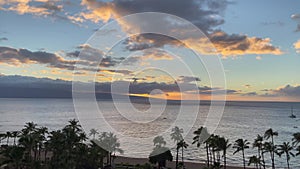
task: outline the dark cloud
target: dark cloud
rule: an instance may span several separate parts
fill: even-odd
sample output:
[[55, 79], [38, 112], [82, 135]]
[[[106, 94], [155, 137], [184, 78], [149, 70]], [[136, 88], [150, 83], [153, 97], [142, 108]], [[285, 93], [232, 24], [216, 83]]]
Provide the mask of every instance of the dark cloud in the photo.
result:
[[202, 31], [207, 32], [211, 31], [215, 27], [224, 23], [224, 21], [221, 16], [226, 8], [228, 4], [231, 4], [226, 0], [190, 0], [186, 1], [180, 0], [163, 0], [165, 1], [157, 0], [115, 0], [107, 2], [98, 2], [94, 0], [83, 0], [82, 4], [86, 6], [89, 12], [82, 15], [86, 17], [85, 18], [93, 21], [98, 22], [99, 20], [106, 21], [112, 17], [117, 18], [126, 15], [135, 13], [146, 12], [159, 12], [171, 14], [188, 20], [200, 28]]
[[[82, 5], [86, 6], [87, 12], [82, 13], [82, 16], [87, 19], [97, 22], [101, 21], [106, 22], [111, 19], [116, 19], [129, 14], [144, 12], [161, 12], [174, 15], [185, 19], [191, 22], [195, 25], [208, 36], [216, 47], [218, 52], [225, 56], [232, 56], [248, 54], [282, 54], [282, 51], [277, 47], [270, 44], [271, 40], [268, 38], [249, 37], [245, 35], [235, 34], [228, 34], [217, 29], [217, 27], [225, 22], [222, 16], [228, 5], [232, 3], [226, 0], [189, 0], [185, 1], [181, 0], [115, 0], [107, 2], [91, 0], [83, 0]], [[125, 32], [134, 28], [135, 29], [147, 31], [148, 30], [156, 30], [159, 25], [160, 31], [171, 31], [180, 34], [181, 39], [189, 42], [189, 45], [197, 44], [201, 42], [201, 39], [195, 39], [192, 32], [187, 32], [181, 31], [186, 28], [184, 24], [180, 24], [170, 18], [158, 19], [152, 18], [153, 24], [136, 24], [135, 21], [126, 21], [119, 23]], [[130, 37], [125, 43], [127, 50], [132, 51], [142, 50], [152, 48], [160, 48], [166, 45], [171, 45], [182, 46], [183, 44], [174, 39], [160, 35], [148, 34], [143, 34], [136, 36]], [[205, 44], [196, 46], [198, 47], [203, 46], [203, 49], [197, 49], [202, 53], [211, 55], [211, 50], [207, 53]]]
[[73, 66], [76, 62], [71, 60], [66, 60], [62, 57], [58, 55], [51, 53], [49, 53], [42, 51], [33, 52], [26, 49], [16, 49], [8, 47], [0, 47], [0, 62], [3, 63], [15, 65], [24, 64], [31, 64], [35, 63], [40, 64], [45, 64], [50, 67], [60, 68], [65, 69], [71, 70], [74, 68]]
[[0, 37], [0, 42], [3, 41], [8, 41], [8, 38], [4, 37], [2, 37], [1, 39]]
[[186, 76], [180, 76], [177, 80], [177, 82], [182, 83], [183, 83], [198, 82], [202, 80], [198, 77]]
[[268, 38], [249, 37], [245, 35], [235, 34], [228, 34], [222, 31], [216, 31], [209, 35], [209, 40], [213, 43], [218, 52], [222, 54], [224, 56], [231, 56], [247, 54], [273, 54], [277, 55], [282, 54], [282, 51], [278, 48], [270, 44], [271, 40]]
[[[234, 56], [248, 54], [273, 54], [278, 55], [283, 53], [278, 47], [272, 45], [270, 39], [268, 38], [249, 37], [245, 35], [237, 34], [228, 34], [221, 30], [217, 30], [209, 34], [208, 37], [218, 52], [225, 57], [230, 56]], [[147, 34], [144, 34], [131, 37], [123, 43], [126, 45], [126, 49], [130, 51], [145, 50], [151, 48], [151, 49], [164, 47], [164, 45], [184, 46], [184, 42], [180, 42], [175, 39], [161, 35]], [[211, 53], [206, 53], [206, 51], [201, 50], [198, 52], [205, 54], [213, 54]], [[205, 44], [203, 44], [203, 48], [205, 48]], [[194, 43], [200, 43], [195, 41]]]
[[245, 88], [251, 88], [251, 85], [249, 84], [244, 85]]
[[50, 11], [57, 12], [58, 12], [62, 11], [63, 7], [62, 5], [56, 5], [55, 2], [49, 1], [42, 4], [43, 5], [39, 5], [36, 7], [44, 8]]
[[[86, 47], [81, 51], [83, 51], [80, 59], [78, 59], [79, 51], [70, 52], [65, 55], [72, 59], [67, 59], [59, 55], [54, 53], [50, 53], [43, 51], [37, 51], [33, 52], [29, 50], [25, 49], [18, 49], [7, 47], [0, 47], [0, 63], [3, 63], [17, 66], [21, 64], [43, 64], [49, 67], [53, 68], [57, 68], [69, 70], [74, 70], [75, 66], [78, 70], [89, 71], [99, 71], [99, 69], [107, 68], [112, 67], [116, 65], [121, 62], [125, 58], [113, 58], [109, 56], [103, 58], [102, 52], [96, 49], [90, 47]], [[119, 70], [114, 71], [120, 73], [129, 74], [131, 71]], [[98, 59], [102, 59], [100, 63], [98, 68]]]
[[295, 30], [295, 32], [299, 32], [300, 30], [300, 14], [293, 14], [292, 16], [291, 14], [291, 19], [292, 19], [297, 22], [297, 26]]
[[283, 87], [280, 87], [276, 89], [266, 89], [260, 90], [265, 93], [263, 94], [257, 94], [258, 96], [269, 97], [285, 97], [300, 98], [300, 86], [298, 85], [294, 85], [296, 86], [290, 85], [289, 84]]
[[143, 34], [132, 36], [124, 41], [123, 43], [126, 45], [126, 49], [130, 51], [134, 51], [143, 50], [151, 48], [160, 48], [167, 44], [170, 45], [183, 46], [183, 44], [177, 40], [173, 38], [163, 35], [154, 34], [150, 33], [146, 33], [148, 34]]
[[280, 96], [287, 96], [296, 97], [300, 97], [300, 86], [298, 86], [286, 85], [286, 86], [276, 89], [272, 90], [271, 94], [274, 94]]
[[250, 92], [242, 94], [242, 96], [257, 96], [258, 95], [257, 92]]
[[204, 87], [199, 87], [200, 94], [208, 95], [212, 95], [212, 94], [216, 95], [231, 94], [239, 94], [240, 91], [229, 89], [217, 88], [213, 88], [206, 86], [202, 86]]

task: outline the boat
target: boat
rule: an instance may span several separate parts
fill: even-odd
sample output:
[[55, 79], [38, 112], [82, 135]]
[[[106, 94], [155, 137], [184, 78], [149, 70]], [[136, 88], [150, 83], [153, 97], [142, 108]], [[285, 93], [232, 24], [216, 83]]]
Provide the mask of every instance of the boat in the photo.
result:
[[293, 112], [293, 107], [291, 107], [291, 115], [288, 117], [292, 118], [296, 118], [296, 114], [295, 116]]

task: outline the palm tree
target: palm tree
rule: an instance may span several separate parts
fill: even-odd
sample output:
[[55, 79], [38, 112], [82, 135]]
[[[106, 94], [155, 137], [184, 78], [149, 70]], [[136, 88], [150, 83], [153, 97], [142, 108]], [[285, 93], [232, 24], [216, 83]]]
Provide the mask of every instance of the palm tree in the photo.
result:
[[37, 124], [36, 124], [32, 122], [29, 122], [25, 124], [24, 129], [22, 129], [23, 133], [27, 133], [25, 134], [33, 132], [36, 128]]
[[98, 140], [96, 140], [98, 145], [99, 145], [104, 149], [108, 151], [107, 162], [107, 163], [111, 165], [112, 163], [112, 154], [115, 154], [117, 152], [123, 154], [123, 150], [120, 148], [120, 144], [117, 137], [112, 133], [110, 133], [104, 132], [100, 135]]
[[184, 152], [183, 154], [185, 148], [186, 149], [189, 145], [183, 140], [181, 140], [177, 145], [177, 149], [180, 149], [181, 147], [182, 153], [182, 162], [181, 160], [183, 167], [184, 165]]
[[[263, 138], [262, 136], [258, 134], [253, 143], [253, 148], [257, 147], [258, 155], [257, 157], [260, 158], [262, 158], [263, 168], [265, 169], [264, 158], [264, 156], [262, 150], [263, 146], [262, 148], [263, 144]], [[261, 163], [259, 163], [259, 168], [261, 168]]]
[[167, 147], [162, 147], [156, 146], [150, 154], [149, 157], [149, 162], [153, 164], [157, 164], [158, 162], [158, 168], [160, 169], [166, 167], [166, 161], [172, 161], [173, 159], [173, 157], [170, 151]]
[[224, 167], [224, 169], [226, 169], [226, 156], [227, 150], [231, 145], [229, 142], [229, 140], [224, 138], [225, 137], [220, 137], [219, 140], [219, 147], [223, 152]]
[[232, 154], [236, 154], [238, 152], [242, 151], [242, 155], [243, 159], [244, 169], [246, 168], [245, 157], [245, 149], [248, 149], [249, 147], [250, 142], [249, 142], [246, 140], [241, 139], [237, 139], [234, 144], [233, 148], [237, 150]]
[[211, 135], [208, 140], [209, 146], [210, 147], [212, 152], [213, 164], [216, 165], [216, 163], [220, 163], [220, 153], [219, 155], [220, 148], [218, 147], [219, 143], [218, 144], [219, 140], [219, 136], [217, 135]]
[[[182, 137], [183, 129], [181, 129], [177, 126], [176, 125], [173, 129], [172, 127], [172, 133], [169, 135], [171, 135], [171, 139], [177, 144], [175, 145], [178, 145], [178, 144], [182, 139], [183, 141], [183, 135]], [[177, 146], [176, 151], [176, 169], [178, 168], [178, 157], [179, 151], [178, 146]]]
[[9, 138], [12, 137], [12, 133], [8, 131], [6, 132], [7, 144], [8, 146], [9, 144]]
[[299, 145], [296, 149], [297, 153], [296, 152], [296, 156], [300, 155], [300, 147]]
[[6, 134], [2, 133], [0, 133], [0, 145], [1, 147], [2, 140], [6, 138]]
[[158, 168], [160, 169], [166, 166], [166, 161], [172, 161], [173, 159], [173, 157], [169, 149], [169, 148], [163, 146], [166, 145], [166, 142], [162, 136], [158, 136], [153, 139], [154, 146], [155, 146], [152, 152], [150, 153], [149, 158], [149, 162], [153, 164], [159, 163], [158, 164]]
[[[275, 149], [274, 142], [274, 136], [278, 136], [278, 132], [273, 131], [271, 128], [266, 131], [265, 132], [264, 137], [268, 140], [270, 137], [271, 139], [272, 148], [273, 146]], [[271, 159], [272, 161], [272, 168], [275, 169], [275, 158], [274, 160], [275, 156], [275, 151], [273, 151], [271, 152], [272, 156], [271, 155], [272, 159]]]
[[258, 165], [260, 164], [260, 158], [255, 155], [249, 158], [248, 166], [251, 166], [249, 165], [254, 164], [256, 169], [258, 169]]
[[64, 128], [70, 128], [76, 132], [79, 131], [81, 131], [81, 125], [80, 125], [78, 120], [74, 119], [70, 120], [68, 122], [69, 124]]
[[293, 135], [293, 139], [292, 139], [294, 147], [295, 146], [297, 146], [300, 142], [300, 132], [295, 133]]
[[263, 144], [263, 148], [264, 152], [268, 152], [270, 153], [270, 157], [272, 162], [272, 168], [274, 167], [275, 169], [275, 165], [274, 161], [275, 157], [273, 155], [275, 154], [273, 153], [277, 151], [277, 146], [273, 146], [271, 142], [266, 142]]
[[44, 149], [45, 152], [45, 147], [42, 146], [44, 146], [46, 139], [46, 134], [48, 134], [48, 128], [46, 127], [40, 127], [42, 128], [38, 128], [37, 131], [37, 136], [38, 152], [38, 157], [40, 160], [41, 156], [41, 151], [43, 147]]
[[290, 156], [294, 157], [295, 156], [292, 152], [293, 150], [293, 146], [291, 146], [289, 142], [285, 142], [281, 145], [279, 145], [278, 150], [278, 155], [281, 157], [282, 154], [285, 154], [286, 156], [286, 160], [288, 168], [288, 169], [290, 168], [289, 165]]
[[209, 148], [207, 140], [209, 138], [209, 134], [206, 127], [202, 127], [202, 126], [199, 128], [195, 131], [194, 130], [194, 135], [192, 144], [197, 144], [195, 145], [199, 148], [204, 141], [206, 145], [207, 163], [207, 167], [209, 167], [210, 163], [209, 165]]
[[91, 140], [91, 142], [89, 146], [89, 155], [88, 159], [90, 162], [91, 166], [94, 166], [94, 168], [103, 168], [103, 166], [104, 158], [107, 157], [108, 152], [96, 143], [98, 141], [96, 140]]
[[17, 131], [13, 131], [12, 134], [13, 139], [14, 137], [13, 145], [16, 145], [16, 137], [18, 136], [19, 132]]
[[156, 136], [153, 140], [154, 145], [157, 146], [161, 146], [161, 147], [167, 144], [166, 143], [166, 142], [162, 136]]
[[0, 165], [6, 164], [10, 166], [12, 166], [12, 168], [18, 169], [22, 166], [21, 165], [23, 159], [24, 151], [25, 151], [24, 147], [14, 146], [10, 146], [12, 147], [8, 147], [3, 151], [1, 153], [3, 159], [2, 160], [2, 164]]
[[93, 140], [95, 140], [95, 136], [100, 133], [95, 129], [94, 128], [90, 130], [90, 134], [88, 135], [93, 136]]

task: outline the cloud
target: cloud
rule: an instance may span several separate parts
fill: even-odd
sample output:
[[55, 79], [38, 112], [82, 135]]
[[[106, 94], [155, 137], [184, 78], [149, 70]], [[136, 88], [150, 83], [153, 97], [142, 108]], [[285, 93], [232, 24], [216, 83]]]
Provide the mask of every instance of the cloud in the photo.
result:
[[260, 90], [265, 93], [263, 94], [257, 94], [258, 96], [267, 97], [283, 97], [296, 98], [300, 98], [300, 85], [292, 85], [288, 84], [282, 87], [278, 87], [277, 89], [266, 89]]
[[260, 56], [256, 56], [256, 60], [262, 60], [262, 57]]
[[183, 83], [198, 82], [202, 80], [198, 77], [186, 76], [179, 76], [179, 79], [178, 77], [177, 82], [182, 83]]
[[249, 37], [245, 35], [235, 34], [230, 34], [230, 35], [222, 31], [216, 31], [209, 35], [209, 40], [213, 43], [218, 52], [219, 53], [223, 56], [227, 57], [228, 56], [233, 56], [249, 54], [270, 54], [279, 55], [283, 53], [280, 49], [276, 47], [271, 44], [271, 40], [268, 38]]
[[258, 96], [257, 92], [250, 92], [242, 94], [242, 96]]
[[0, 37], [0, 42], [3, 41], [8, 41], [8, 38], [4, 37], [2, 37], [1, 39]]
[[292, 14], [291, 16], [291, 20], [292, 19], [297, 22], [297, 26], [295, 32], [299, 32], [300, 30], [300, 14]]
[[243, 86], [248, 89], [252, 87], [251, 86], [250, 84], [247, 84]]
[[[203, 0], [199, 1], [193, 0], [188, 1], [176, 0], [126, 0], [115, 0], [107, 2], [98, 2], [94, 0], [82, 0], [81, 4], [87, 8], [87, 12], [83, 13], [84, 18], [96, 22], [100, 21], [105, 22], [109, 21], [111, 19], [116, 19], [122, 16], [140, 12], [162, 12], [175, 15], [190, 21], [203, 31], [211, 40], [216, 47], [218, 52], [225, 57], [249, 54], [273, 54], [278, 55], [283, 53], [279, 48], [272, 45], [270, 38], [249, 37], [245, 35], [232, 34], [230, 35], [222, 31], [215, 30], [216, 27], [224, 23], [222, 16], [226, 8], [231, 2], [224, 0], [216, 1], [218, 0]], [[148, 49], [159, 48], [165, 45], [171, 45], [182, 46], [183, 44], [171, 38], [159, 35], [149, 34], [140, 35], [131, 37], [125, 42], [126, 48], [130, 51], [134, 51]], [[207, 52], [207, 46], [204, 44], [208, 42], [201, 39], [186, 39], [182, 42], [192, 47], [196, 47], [201, 54], [212, 54], [211, 52]], [[125, 32], [132, 29], [141, 30], [145, 29], [148, 30], [152, 27], [159, 25], [168, 25], [164, 23], [158, 23], [154, 25], [137, 25], [126, 20], [125, 22], [119, 23]], [[174, 31], [181, 31], [183, 37], [192, 37], [187, 35], [191, 32], [182, 32], [181, 25], [176, 25], [175, 27], [165, 28], [166, 29]], [[174, 22], [166, 20], [163, 22], [169, 22], [174, 25]], [[200, 47], [199, 43], [202, 43]]]
[[[98, 62], [101, 60], [100, 64], [100, 68], [105, 67], [111, 67], [115, 66], [125, 59], [124, 58], [120, 58], [108, 56], [104, 56], [104, 55], [103, 51], [95, 48], [87, 44], [82, 44], [77, 47], [78, 50], [66, 53], [67, 56], [73, 58], [77, 58], [79, 59], [77, 63], [78, 64], [80, 64], [92, 67], [98, 66]], [[80, 59], [79, 57], [80, 55]]]
[[62, 68], [72, 70], [74, 65], [75, 61], [67, 60], [60, 56], [56, 54], [44, 52], [42, 51], [32, 52], [26, 49], [16, 49], [8, 47], [0, 47], [0, 63], [4, 63], [14, 65], [16, 66], [22, 64], [45, 64], [49, 66], [50, 67]]
[[71, 22], [76, 24], [84, 22], [83, 21], [83, 19], [76, 16], [73, 16], [69, 14], [70, 13], [64, 11], [64, 5], [69, 5], [71, 4], [64, 1], [56, 0], [1, 0], [0, 3], [0, 10], [7, 11], [11, 11], [16, 13], [20, 15], [29, 14], [36, 16], [43, 17], [47, 17], [49, 16], [55, 19], [66, 20], [71, 21]]
[[[187, 46], [192, 47], [200, 53], [205, 55], [218, 54], [222, 55], [224, 57], [231, 57], [240, 55], [253, 54], [269, 54], [278, 55], [283, 54], [283, 51], [279, 48], [271, 44], [271, 38], [266, 38], [250, 37], [246, 35], [236, 34], [228, 34], [223, 31], [218, 30], [208, 34], [209, 41], [203, 38], [201, 39], [195, 39], [191, 38], [187, 39], [183, 39], [181, 42], [172, 38], [160, 35], [146, 34], [135, 36], [124, 42], [124, 43], [129, 51], [133, 51], [149, 49], [160, 48], [166, 45], [171, 45], [179, 47], [182, 46]], [[207, 50], [211, 48], [210, 41], [216, 49], [216, 51]]]
[[190, 21], [200, 28], [202, 31], [206, 32], [210, 31], [215, 27], [219, 25], [225, 23], [221, 16], [226, 8], [226, 6], [231, 3], [226, 0], [200, 0], [202, 1], [194, 0], [185, 1], [179, 0], [163, 0], [165, 1], [157, 0], [115, 0], [107, 2], [98, 1], [92, 0], [82, 0], [81, 5], [85, 6], [87, 10], [86, 12], [82, 12], [81, 15], [84, 19], [92, 21], [96, 23], [100, 21], [105, 22], [109, 21], [111, 19], [116, 19], [122, 16], [135, 13], [146, 12], [160, 12], [175, 15]]
[[[80, 46], [85, 49], [82, 52], [82, 58], [78, 59], [79, 52], [77, 51], [66, 53], [66, 58], [60, 55], [55, 53], [50, 53], [43, 51], [35, 51], [35, 52], [25, 49], [18, 49], [7, 47], [0, 47], [0, 63], [2, 63], [11, 65], [18, 66], [22, 64], [41, 64], [51, 68], [58, 68], [68, 70], [74, 70], [75, 63], [78, 70], [87, 71], [99, 71], [99, 69], [107, 68], [112, 67], [119, 63], [123, 59], [113, 58], [109, 56], [104, 58], [101, 51], [88, 46]], [[103, 60], [100, 63], [98, 68], [98, 60], [101, 59]], [[117, 72], [122, 73], [123, 72], [127, 74], [129, 72], [122, 71]], [[65, 59], [69, 57], [71, 59]]]
[[274, 89], [270, 91], [272, 92], [270, 94], [277, 96], [287, 96], [300, 98], [300, 85], [294, 85], [296, 86], [289, 85], [287, 85], [283, 87], [279, 87], [278, 89]]
[[174, 58], [174, 57], [163, 50], [157, 48], [153, 49], [145, 49], [142, 54], [143, 55], [133, 56], [127, 60], [125, 61], [129, 63], [142, 62], [142, 63], [148, 60], [152, 60], [156, 61], [161, 60], [173, 60]]
[[62, 6], [60, 5], [56, 5], [55, 2], [57, 1], [39, 1], [34, 3], [35, 5], [29, 0], [15, 0], [11, 1], [7, 0], [5, 0], [0, 3], [2, 9], [8, 11], [13, 11], [21, 15], [29, 13], [30, 14], [36, 15], [39, 16], [45, 16], [53, 14], [62, 10]]
[[300, 40], [299, 40], [293, 44], [295, 49], [296, 49], [296, 52], [299, 53], [300, 53]]

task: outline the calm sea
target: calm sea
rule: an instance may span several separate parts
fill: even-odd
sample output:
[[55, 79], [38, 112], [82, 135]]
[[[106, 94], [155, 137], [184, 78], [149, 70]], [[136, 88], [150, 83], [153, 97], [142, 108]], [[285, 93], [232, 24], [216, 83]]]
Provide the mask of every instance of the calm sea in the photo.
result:
[[[300, 109], [300, 103], [263, 102], [228, 102], [218, 127], [214, 133], [229, 138], [231, 142], [239, 138], [245, 138], [252, 142], [257, 134], [263, 134], [265, 130], [271, 128], [279, 133], [279, 136], [275, 138], [275, 143], [280, 144], [285, 141], [291, 141], [292, 134], [296, 132], [300, 132]], [[20, 130], [26, 122], [32, 121], [42, 126], [46, 126], [51, 130], [59, 129], [65, 125], [69, 119], [77, 118], [76, 114], [74, 110], [73, 101], [69, 99], [0, 99], [0, 132]], [[180, 106], [178, 105], [168, 105], [163, 113], [154, 121], [150, 124], [134, 125], [133, 127], [129, 120], [120, 116], [112, 101], [98, 101], [99, 107], [105, 115], [106, 121], [118, 131], [129, 134], [130, 136], [153, 135], [167, 127], [170, 123], [174, 122]], [[124, 156], [135, 157], [148, 157], [149, 153], [146, 149], [141, 148], [129, 142], [121, 142], [121, 148], [126, 150]], [[206, 156], [204, 150], [199, 151], [195, 146], [190, 145], [185, 153], [186, 160], [193, 161], [205, 160]], [[232, 155], [233, 150], [230, 149], [228, 153], [228, 163], [232, 165], [242, 165], [240, 154]], [[209, 109], [209, 105], [200, 105], [199, 112], [203, 115], [198, 116], [197, 122], [194, 127], [195, 130], [203, 122], [202, 118]], [[300, 168], [299, 156], [291, 159], [291, 165], [295, 168]], [[150, 106], [146, 104], [137, 103], [133, 106], [139, 110], [147, 110]], [[285, 158], [276, 157], [277, 166], [282, 168], [285, 167]], [[255, 149], [246, 150], [247, 157], [257, 154]], [[295, 119], [289, 118], [291, 111], [291, 106], [293, 106], [294, 114], [298, 117]], [[191, 140], [192, 135], [187, 135], [185, 140]], [[188, 117], [191, 112], [187, 111], [184, 116]], [[154, 104], [152, 111], [155, 111], [156, 107]], [[161, 107], [157, 105], [157, 110]], [[266, 154], [266, 158], [270, 157]]]

